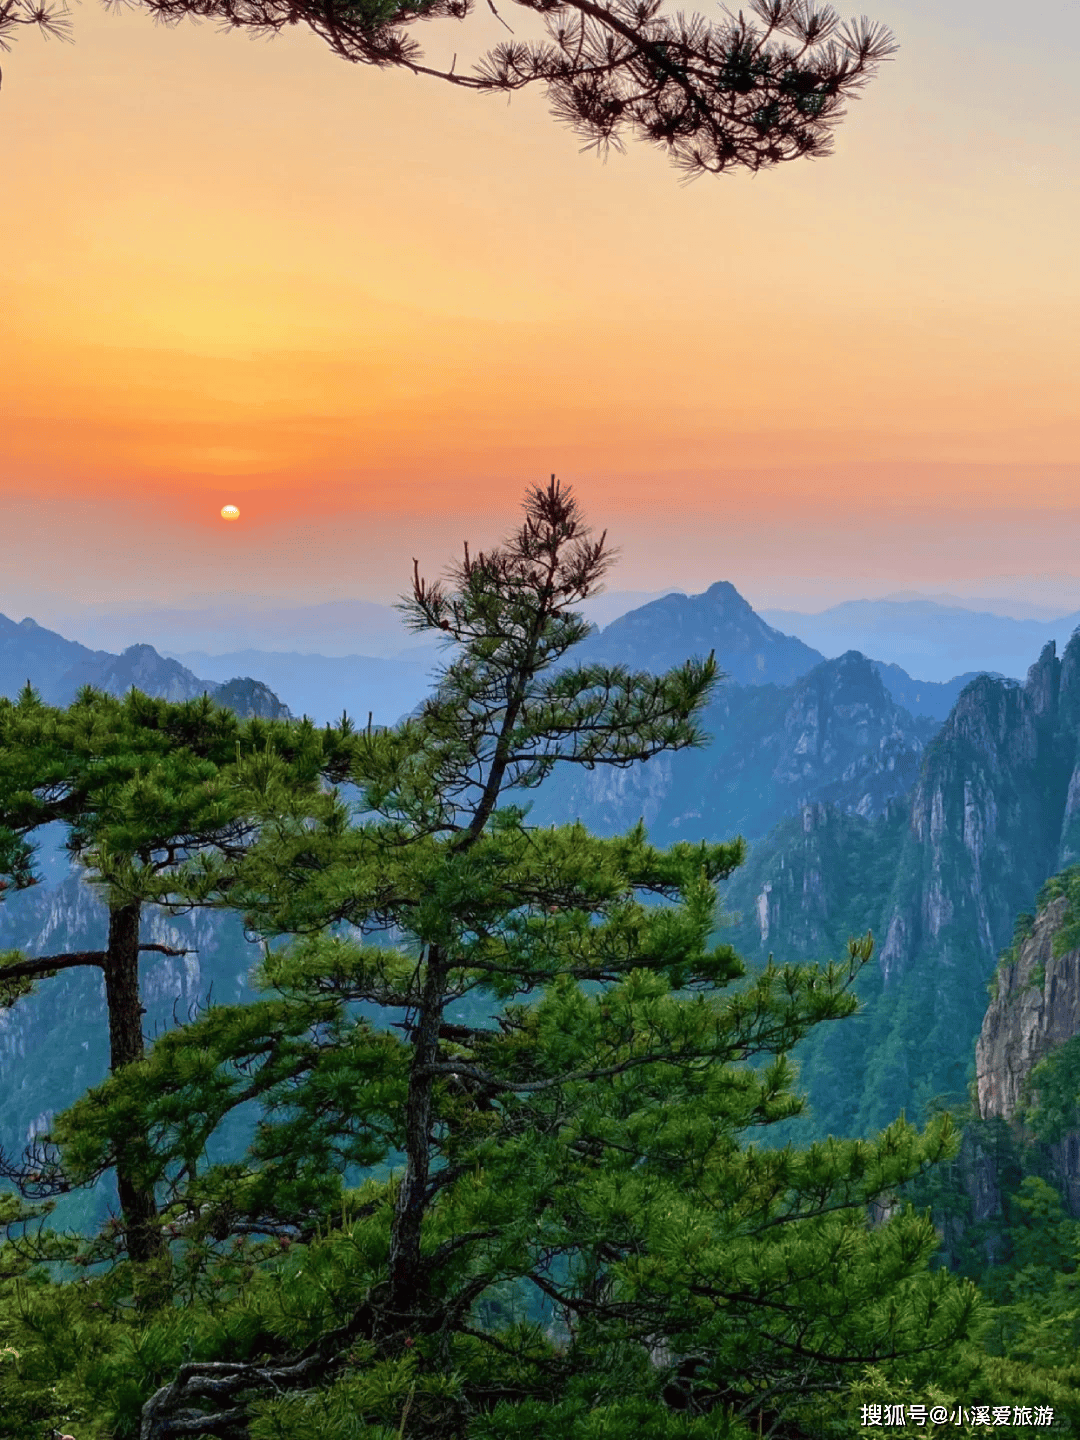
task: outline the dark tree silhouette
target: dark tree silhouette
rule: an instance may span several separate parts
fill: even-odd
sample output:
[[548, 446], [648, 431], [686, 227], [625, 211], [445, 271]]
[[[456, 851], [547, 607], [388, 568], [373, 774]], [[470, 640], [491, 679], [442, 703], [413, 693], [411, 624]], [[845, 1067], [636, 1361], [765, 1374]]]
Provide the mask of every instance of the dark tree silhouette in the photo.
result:
[[[131, 0], [167, 22], [190, 16], [219, 20], [224, 27], [273, 34], [287, 25], [306, 24], [345, 60], [383, 67], [397, 67], [480, 92], [515, 91], [537, 83], [545, 86], [555, 114], [603, 155], [626, 134], [661, 146], [687, 178], [741, 168], [756, 170], [800, 156], [827, 156], [846, 99], [855, 94], [897, 48], [890, 31], [863, 18], [844, 24], [829, 5], [816, 8], [806, 0], [751, 0], [750, 9], [760, 24], [726, 10], [718, 25], [698, 15], [662, 15], [659, 0], [511, 0], [542, 17], [547, 38], [535, 44], [511, 39], [488, 52], [469, 74], [424, 65], [419, 44], [406, 33], [413, 21], [438, 18], [466, 19], [473, 0], [186, 0]], [[18, 25], [33, 24], [68, 39], [71, 24], [63, 0], [0, 0], [0, 47]]]

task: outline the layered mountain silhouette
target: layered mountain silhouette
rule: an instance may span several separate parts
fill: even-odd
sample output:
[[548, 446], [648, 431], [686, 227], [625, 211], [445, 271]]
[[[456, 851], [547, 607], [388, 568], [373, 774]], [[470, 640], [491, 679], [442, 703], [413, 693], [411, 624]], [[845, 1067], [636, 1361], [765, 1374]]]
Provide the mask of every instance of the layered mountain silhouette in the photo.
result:
[[529, 817], [537, 823], [554, 823], [575, 817], [600, 834], [615, 834], [644, 819], [654, 843], [665, 845], [680, 839], [722, 840], [736, 834], [757, 839], [812, 797], [863, 817], [879, 816], [890, 801], [907, 793], [916, 780], [924, 750], [938, 728], [938, 721], [914, 717], [894, 701], [874, 664], [854, 651], [836, 660], [820, 662], [790, 685], [722, 685], [701, 721], [711, 740], [705, 748], [666, 755], [623, 769], [562, 767], [539, 790]]
[[1062, 649], [1080, 621], [1080, 611], [1057, 617], [1023, 619], [948, 602], [949, 598], [914, 597], [848, 601], [816, 614], [767, 609], [762, 612], [764, 620], [831, 657], [853, 648], [888, 660], [929, 680], [945, 681], [962, 669], [995, 672], [1021, 680], [1033, 658], [1051, 638]]
[[120, 697], [133, 687], [155, 697], [173, 701], [195, 699], [206, 693], [243, 717], [290, 718], [290, 709], [261, 681], [233, 675], [225, 684], [202, 680], [177, 661], [163, 657], [149, 644], [134, 644], [119, 655], [93, 650], [38, 625], [29, 617], [17, 623], [0, 614], [0, 694], [14, 699], [28, 682], [48, 705], [66, 706], [72, 702], [81, 686], [88, 685]]
[[824, 658], [819, 652], [766, 624], [729, 582], [717, 582], [702, 594], [690, 596], [673, 593], [623, 615], [585, 641], [572, 655], [575, 660], [624, 664], [634, 669], [661, 672], [681, 663], [689, 657], [715, 651], [718, 662], [729, 678], [743, 684], [788, 684]]
[[[250, 650], [342, 658], [367, 657], [407, 659], [427, 641], [409, 631], [395, 606], [355, 598], [296, 604], [283, 603], [280, 598], [225, 594], [209, 595], [188, 606], [89, 605], [65, 616], [54, 613], [50, 622], [60, 632], [76, 637], [91, 648], [116, 652], [151, 637], [162, 653], [208, 652], [214, 654]], [[666, 592], [604, 591], [584, 601], [582, 608], [588, 619], [600, 627]]]
[[[161, 654], [145, 642], [130, 646], [120, 655], [90, 648], [26, 619], [18, 623], [0, 615], [0, 693], [13, 698], [29, 679], [47, 703], [67, 705], [83, 683], [121, 694], [133, 684], [152, 694], [177, 699], [217, 692], [237, 676], [253, 676], [294, 714], [308, 714], [319, 724], [337, 722], [343, 711], [362, 724], [370, 711], [376, 724], [391, 724], [422, 702], [445, 650], [438, 642], [427, 641], [393, 657], [360, 654], [322, 655], [309, 652], [247, 649], [221, 655], [203, 651]], [[670, 594], [639, 607], [593, 634], [570, 657], [573, 662], [595, 659], [653, 671], [679, 664], [690, 655], [716, 651], [721, 668], [733, 682], [746, 685], [787, 684], [825, 659], [819, 652], [765, 625], [735, 588], [724, 582], [699, 595]], [[971, 673], [943, 682], [918, 681], [895, 665], [874, 661], [891, 696], [914, 716], [943, 720]], [[591, 601], [585, 612], [602, 617], [605, 598], [617, 609], [628, 597], [621, 593]], [[335, 611], [334, 644], [341, 644], [340, 628], [348, 618]], [[299, 628], [299, 612], [289, 612], [294, 633]]]
[[[683, 663], [688, 657], [714, 653], [726, 681], [741, 685], [789, 685], [825, 660], [825, 654], [767, 624], [730, 583], [720, 581], [698, 596], [672, 593], [632, 611], [587, 638], [568, 658], [575, 663], [595, 661], [658, 673]], [[871, 660], [891, 697], [912, 714], [943, 721], [965, 685], [979, 672], [969, 670], [942, 682], [915, 679], [897, 664]]]

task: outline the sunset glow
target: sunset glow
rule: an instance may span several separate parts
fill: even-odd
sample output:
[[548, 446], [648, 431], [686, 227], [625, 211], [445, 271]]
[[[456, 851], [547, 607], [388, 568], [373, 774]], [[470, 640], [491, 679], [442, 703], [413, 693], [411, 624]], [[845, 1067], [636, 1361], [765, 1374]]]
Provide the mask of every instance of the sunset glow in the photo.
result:
[[[87, 603], [149, 591], [164, 600], [231, 586], [258, 592], [269, 566], [297, 599], [338, 592], [390, 599], [420, 551], [436, 568], [467, 534], [485, 543], [513, 524], [523, 488], [558, 471], [623, 551], [616, 586], [705, 585], [726, 578], [760, 604], [1026, 571], [1074, 572], [1080, 480], [1076, 145], [1078, 124], [1066, 75], [1070, 44], [1017, 39], [1010, 9], [963, 0], [948, 27], [923, 0], [881, 1], [872, 15], [893, 27], [902, 48], [840, 125], [833, 158], [681, 185], [660, 155], [637, 146], [601, 165], [551, 119], [539, 94], [497, 102], [412, 77], [345, 65], [299, 29], [258, 44], [207, 25], [155, 26], [145, 15], [87, 5], [76, 12], [72, 47], [25, 35], [4, 63], [0, 134], [7, 265], [0, 287], [1, 493], [10, 538], [0, 610], [13, 615], [48, 591]], [[222, 489], [246, 514], [225, 550], [214, 542]], [[452, 22], [437, 22], [421, 36], [434, 55], [458, 45]], [[965, 69], [952, 64], [956, 33], [964, 26]], [[46, 578], [37, 559], [46, 544], [58, 563]], [[1080, 22], [1072, 11], [1055, 22], [1077, 39]], [[492, 17], [476, 15], [481, 35], [500, 36]], [[166, 533], [171, 564], [156, 561]]]

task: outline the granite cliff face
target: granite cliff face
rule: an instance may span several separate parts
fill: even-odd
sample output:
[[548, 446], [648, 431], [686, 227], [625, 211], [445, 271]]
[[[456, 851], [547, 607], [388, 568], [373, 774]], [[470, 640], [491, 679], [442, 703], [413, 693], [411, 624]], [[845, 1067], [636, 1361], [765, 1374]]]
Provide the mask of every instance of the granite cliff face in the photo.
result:
[[998, 1116], [1010, 1121], [1022, 1106], [1024, 1082], [1039, 1059], [1080, 1031], [1080, 952], [1070, 951], [1058, 959], [1053, 954], [1053, 940], [1060, 930], [1067, 899], [1058, 897], [1036, 915], [1031, 935], [1022, 941], [1016, 958], [1004, 963], [996, 973], [996, 994], [988, 1007], [976, 1048], [977, 1105], [982, 1119]]
[[1077, 729], [1080, 638], [1072, 638], [1062, 660], [1056, 658], [1054, 642], [1047, 645], [1023, 685], [980, 676], [963, 691], [946, 724], [930, 746], [912, 796], [909, 835], [898, 865], [899, 881], [885, 917], [879, 960], [887, 986], [921, 953], [934, 952], [945, 967], [974, 946], [990, 970], [998, 952], [1008, 942], [1016, 915], [1027, 907], [1043, 882], [1064, 866], [1076, 824], [1068, 809], [1070, 789], [1079, 801]]
[[[1038, 910], [1030, 934], [1004, 958], [996, 973], [996, 991], [987, 1010], [976, 1046], [976, 1088], [979, 1117], [984, 1121], [1000, 1118], [1021, 1133], [1020, 1116], [1029, 1098], [1025, 1092], [1031, 1072], [1040, 1061], [1080, 1033], [1080, 950], [1071, 948], [1056, 956], [1053, 951], [1069, 905], [1066, 896], [1060, 895]], [[1074, 1130], [1041, 1147], [1073, 1217], [1080, 1217], [1080, 1131]], [[997, 1172], [990, 1158], [976, 1150], [964, 1168], [976, 1221], [988, 1218], [1000, 1209], [1001, 1200]]]
[[890, 800], [907, 791], [917, 771], [925, 745], [938, 728], [933, 722], [915, 720], [894, 701], [884, 685], [877, 667], [858, 652], [850, 651], [837, 659], [824, 662], [794, 684], [791, 702], [786, 712], [773, 776], [779, 785], [810, 790], [822, 801], [837, 804], [842, 810], [867, 817], [880, 814]]
[[1058, 660], [1053, 644], [1046, 647], [1023, 686], [982, 676], [965, 688], [945, 725], [927, 746], [914, 787], [870, 820], [818, 803], [775, 828], [725, 886], [724, 904], [739, 917], [729, 938], [751, 962], [842, 958], [847, 935], [872, 929], [878, 939], [877, 964], [859, 978], [862, 1014], [812, 1035], [796, 1052], [814, 1111], [810, 1124], [817, 1134], [864, 1134], [884, 1127], [904, 1108], [911, 1119], [921, 1118], [935, 1095], [963, 1096], [972, 1075], [974, 1046], [985, 1012], [985, 988], [999, 953], [1010, 941], [1017, 915], [1029, 909], [1043, 882], [1074, 858], [1079, 837], [1080, 634]]

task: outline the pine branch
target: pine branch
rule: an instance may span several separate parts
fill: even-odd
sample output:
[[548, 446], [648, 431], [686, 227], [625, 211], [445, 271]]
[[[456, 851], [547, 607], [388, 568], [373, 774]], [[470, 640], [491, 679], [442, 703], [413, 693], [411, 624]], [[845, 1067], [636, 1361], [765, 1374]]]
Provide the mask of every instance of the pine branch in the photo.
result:
[[[0, 963], [0, 983], [6, 980], [50, 976], [62, 970], [88, 966], [104, 967], [108, 957], [106, 951], [93, 951], [69, 952], [27, 960], [12, 964]], [[197, 950], [173, 947], [158, 943], [139, 944], [139, 952], [150, 951], [174, 957], [180, 957], [192, 953], [198, 953]]]

